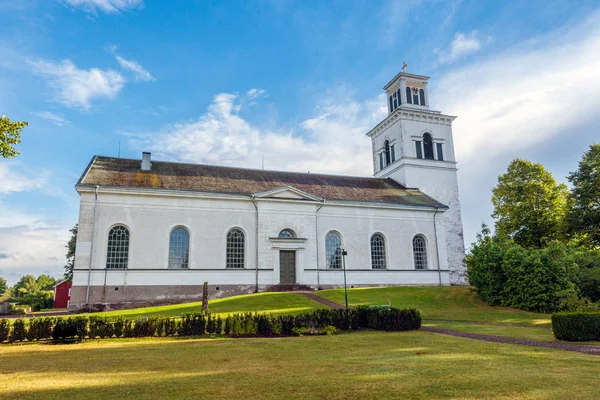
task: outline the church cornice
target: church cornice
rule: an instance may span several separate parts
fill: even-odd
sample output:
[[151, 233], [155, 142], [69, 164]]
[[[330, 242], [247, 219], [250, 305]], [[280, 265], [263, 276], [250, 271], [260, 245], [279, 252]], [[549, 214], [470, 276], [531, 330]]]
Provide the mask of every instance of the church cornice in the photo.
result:
[[455, 116], [447, 115], [431, 111], [411, 109], [398, 108], [368, 132], [365, 134], [371, 138], [372, 138], [384, 131], [390, 126], [401, 120], [421, 122], [443, 125], [451, 125], [455, 118]]

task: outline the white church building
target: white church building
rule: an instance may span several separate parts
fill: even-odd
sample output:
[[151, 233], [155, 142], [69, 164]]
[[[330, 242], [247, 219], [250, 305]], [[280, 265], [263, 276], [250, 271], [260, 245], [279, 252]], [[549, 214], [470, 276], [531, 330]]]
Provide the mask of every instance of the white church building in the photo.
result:
[[454, 117], [429, 109], [428, 77], [401, 72], [386, 85], [389, 115], [366, 134], [372, 141], [374, 177], [358, 177], [272, 171], [154, 161], [149, 153], [143, 153], [141, 160], [94, 156], [75, 187], [80, 197], [79, 227], [70, 307], [77, 308], [87, 304], [118, 305], [164, 303], [202, 298], [203, 282], [208, 282], [211, 298], [261, 291], [301, 288], [328, 288], [344, 286], [344, 270], [348, 287], [388, 285], [440, 285], [465, 284], [464, 245], [452, 130]]

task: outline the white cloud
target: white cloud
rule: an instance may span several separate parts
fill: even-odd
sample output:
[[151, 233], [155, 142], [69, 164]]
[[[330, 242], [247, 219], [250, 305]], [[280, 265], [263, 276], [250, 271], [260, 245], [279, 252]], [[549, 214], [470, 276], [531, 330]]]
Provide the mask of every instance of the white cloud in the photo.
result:
[[12, 193], [29, 191], [43, 187], [49, 179], [51, 174], [49, 171], [45, 170], [37, 173], [33, 173], [26, 175], [16, 172], [10, 169], [8, 163], [0, 163], [0, 195], [6, 195]]
[[[450, 49], [446, 51], [442, 51], [439, 49], [434, 49], [434, 54], [438, 54], [438, 61], [440, 64], [451, 63], [455, 61], [477, 52], [481, 49], [483, 45], [480, 39], [477, 31], [474, 31], [469, 34], [459, 33], [461, 32], [456, 33], [452, 42]], [[491, 41], [491, 37], [487, 37], [487, 42]]]
[[260, 98], [264, 98], [268, 97], [266, 90], [258, 88], [254, 88], [249, 90], [246, 94], [248, 98], [252, 100], [255, 99]]
[[30, 62], [36, 72], [46, 78], [49, 84], [55, 92], [56, 100], [64, 104], [69, 107], [77, 107], [86, 110], [90, 108], [92, 99], [101, 98], [106, 98], [111, 99], [115, 98], [124, 85], [126, 81], [118, 72], [111, 70], [102, 70], [97, 68], [85, 69], [79, 69], [69, 60], [65, 60], [57, 63], [50, 61], [40, 60]]
[[69, 121], [65, 119], [65, 117], [61, 114], [53, 113], [48, 111], [44, 111], [36, 114], [36, 115], [53, 123], [57, 125], [58, 126], [69, 125]]
[[64, 0], [65, 3], [89, 13], [98, 14], [99, 11], [107, 14], [111, 14], [129, 11], [143, 6], [143, 0]]
[[215, 96], [207, 111], [196, 121], [177, 123], [158, 132], [152, 132], [132, 140], [132, 146], [147, 148], [166, 159], [190, 162], [260, 168], [261, 159], [264, 154], [266, 168], [273, 169], [366, 175], [371, 174], [372, 166], [369, 139], [364, 135], [372, 125], [380, 121], [386, 114], [385, 101], [382, 94], [376, 100], [363, 103], [348, 101], [343, 106], [327, 103], [318, 109], [315, 116], [304, 121], [292, 131], [264, 130], [251, 124], [239, 115], [242, 109], [241, 98], [234, 94], [222, 93]]
[[118, 55], [117, 54], [116, 58], [121, 67], [134, 73], [135, 79], [139, 81], [155, 81], [156, 79], [140, 64], [135, 61], [131, 60], [127, 60]]
[[36, 220], [26, 224], [4, 227], [0, 226], [0, 275], [8, 280], [9, 284], [13, 284], [23, 275], [31, 273], [37, 275], [45, 272], [58, 278], [62, 275], [65, 262], [65, 246], [69, 238], [69, 227], [58, 225], [54, 222], [50, 221]]

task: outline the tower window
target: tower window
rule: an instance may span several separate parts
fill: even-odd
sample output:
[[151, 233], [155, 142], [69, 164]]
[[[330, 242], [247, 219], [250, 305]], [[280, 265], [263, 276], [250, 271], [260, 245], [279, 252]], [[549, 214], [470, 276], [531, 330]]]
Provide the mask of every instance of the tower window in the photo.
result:
[[437, 159], [441, 161], [445, 160], [444, 159], [443, 154], [443, 150], [442, 143], [436, 143], [437, 151]]
[[379, 153], [378, 155], [379, 157], [379, 161], [380, 169], [381, 171], [384, 167], [383, 160], [383, 153]]
[[392, 164], [395, 160], [395, 145], [391, 145], [391, 158]]
[[426, 159], [434, 159], [433, 148], [433, 141], [432, 137], [429, 133], [425, 133], [423, 136], [424, 157]]
[[420, 105], [425, 106], [425, 93], [423, 89], [421, 89], [419, 90], [420, 100]]
[[397, 96], [396, 92], [394, 92], [393, 97], [393, 110], [395, 110], [398, 106]]
[[391, 95], [389, 98], [389, 110], [391, 113], [394, 109], [393, 108], [393, 99]]
[[423, 158], [422, 151], [421, 141], [415, 141], [416, 151], [416, 155], [418, 159], [422, 159]]
[[400, 88], [398, 88], [396, 93], [397, 93], [398, 103], [399, 107], [402, 103], [401, 100], [401, 92]]
[[411, 89], [410, 87], [406, 87], [406, 93], [407, 103], [412, 104], [412, 98]]
[[385, 160], [386, 166], [390, 164], [391, 164], [391, 154], [390, 145], [388, 140], [386, 140], [384, 145], [385, 149]]

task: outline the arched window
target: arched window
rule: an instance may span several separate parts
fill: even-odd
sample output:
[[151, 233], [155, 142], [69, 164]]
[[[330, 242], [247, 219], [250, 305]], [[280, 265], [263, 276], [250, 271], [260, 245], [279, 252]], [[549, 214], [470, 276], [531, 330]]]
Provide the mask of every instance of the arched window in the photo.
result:
[[425, 133], [423, 136], [423, 140], [424, 156], [425, 159], [434, 159], [433, 148], [433, 141], [432, 137], [429, 133]]
[[386, 166], [390, 164], [391, 164], [391, 155], [390, 144], [388, 140], [386, 140], [384, 144], [385, 160]]
[[241, 229], [237, 228], [233, 228], [228, 232], [227, 237], [227, 245], [226, 268], [244, 268], [245, 246], [245, 237], [244, 233]]
[[129, 231], [125, 226], [118, 225], [109, 230], [108, 238], [106, 269], [123, 269], [127, 268], [128, 264], [129, 236]]
[[334, 231], [330, 231], [326, 236], [325, 240], [326, 254], [326, 265], [328, 269], [342, 269], [341, 241], [341, 237], [338, 233]]
[[406, 93], [407, 103], [412, 104], [412, 96], [411, 89], [410, 87], [406, 87]]
[[425, 93], [423, 89], [419, 89], [420, 105], [425, 106]]
[[415, 269], [420, 270], [427, 269], [428, 262], [427, 258], [427, 254], [426, 241], [424, 236], [418, 233], [413, 239], [413, 247], [414, 261]]
[[382, 234], [378, 233], [374, 233], [371, 238], [371, 249], [372, 269], [386, 269], [386, 260], [385, 243], [385, 239]]
[[189, 258], [189, 231], [183, 227], [176, 227], [170, 232], [169, 251], [169, 255], [168, 268], [188, 268]]
[[296, 237], [294, 232], [290, 229], [284, 229], [279, 233], [278, 238], [289, 239], [295, 238]]

